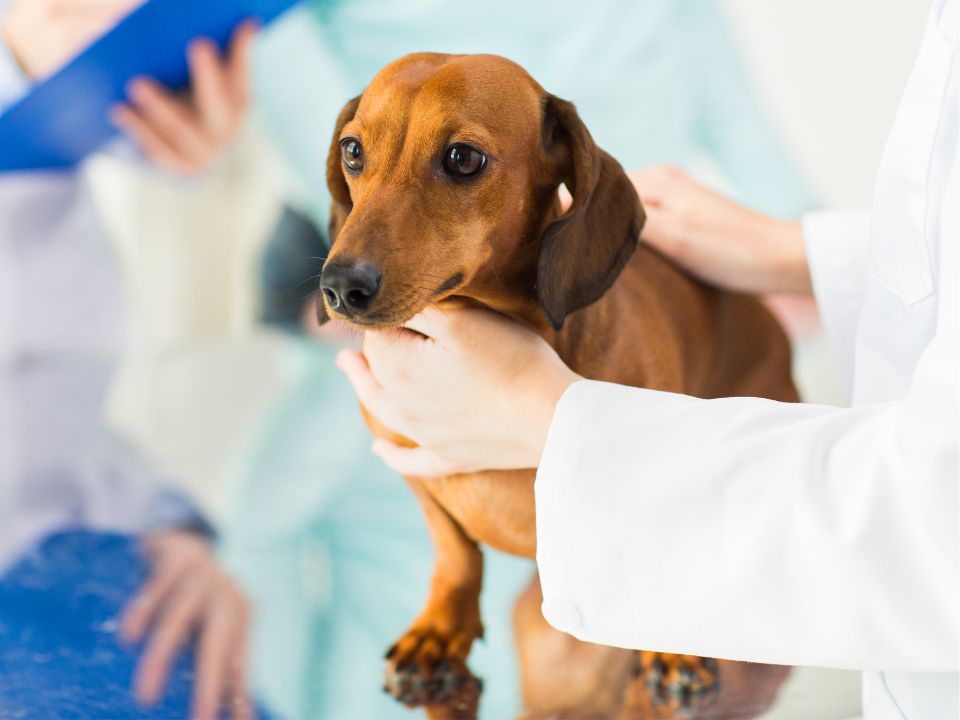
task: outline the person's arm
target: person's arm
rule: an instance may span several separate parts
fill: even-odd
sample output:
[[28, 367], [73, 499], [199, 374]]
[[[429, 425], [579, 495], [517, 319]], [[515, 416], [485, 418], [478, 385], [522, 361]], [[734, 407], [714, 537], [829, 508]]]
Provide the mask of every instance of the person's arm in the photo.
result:
[[537, 547], [545, 617], [557, 628], [585, 640], [610, 645], [784, 664], [939, 671], [957, 669], [957, 366], [955, 266], [947, 263], [942, 285], [944, 310], [936, 340], [925, 350], [907, 400], [848, 409], [739, 398], [708, 400], [577, 379], [538, 337], [491, 313], [429, 311], [411, 324], [420, 334], [368, 335], [364, 357], [346, 350], [339, 359], [365, 407], [394, 431], [419, 443], [411, 450], [379, 439], [374, 449], [395, 471], [420, 478], [486, 469], [540, 466], [536, 486]]
[[743, 398], [708, 400], [591, 382], [573, 384], [559, 402], [540, 465], [536, 487], [538, 556], [545, 616], [551, 624], [582, 639], [605, 644], [782, 664], [915, 671], [957, 670], [957, 546], [957, 337], [954, 313], [947, 313], [937, 338], [925, 352], [907, 401], [844, 409]]
[[[497, 316], [477, 310], [452, 313], [430, 310], [407, 325], [418, 333], [368, 334], [363, 356], [346, 350], [338, 359], [366, 408], [394, 431], [419, 445], [407, 449], [379, 439], [374, 449], [394, 470], [418, 478], [489, 469], [539, 466], [536, 493], [538, 562], [547, 618], [557, 628], [596, 643], [786, 664], [935, 671], [957, 669], [958, 554], [957, 249], [952, 235], [942, 246], [938, 327], [914, 374], [910, 394], [902, 401], [846, 409], [741, 398], [711, 400], [579, 380], [538, 337]], [[743, 233], [722, 231], [685, 243], [681, 237], [709, 212], [666, 212], [683, 194], [674, 194], [643, 232], [709, 280], [732, 287], [745, 282], [810, 284], [804, 239], [795, 226], [774, 246], [763, 240], [752, 220], [741, 226], [750, 246], [741, 263], [724, 263]], [[818, 267], [820, 253], [846, 258], [849, 285], [823, 291], [842, 293], [848, 327], [860, 308], [863, 237], [848, 237], [849, 252], [828, 252], [839, 233], [812, 231], [813, 285], [831, 276]], [[738, 212], [694, 198], [687, 208], [715, 209], [715, 228], [736, 228]]]
[[648, 216], [641, 239], [662, 251], [676, 262], [709, 283], [737, 291], [755, 293], [813, 293], [833, 348], [844, 369], [848, 387], [852, 378], [854, 344], [866, 277], [870, 222], [870, 209], [834, 210], [809, 213], [799, 222], [783, 222], [746, 208], [694, 181], [679, 169], [667, 166], [653, 166], [630, 174]]

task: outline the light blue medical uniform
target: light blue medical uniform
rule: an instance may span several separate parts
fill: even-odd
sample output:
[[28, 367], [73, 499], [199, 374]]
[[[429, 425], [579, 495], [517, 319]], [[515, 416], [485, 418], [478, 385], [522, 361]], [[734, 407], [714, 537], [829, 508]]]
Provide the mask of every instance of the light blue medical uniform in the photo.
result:
[[481, 3], [456, 0], [337, 0], [300, 7], [267, 31], [257, 50], [254, 79], [260, 119], [296, 173], [295, 201], [322, 224], [326, 217], [325, 160], [336, 117], [345, 101], [359, 93], [382, 66], [405, 54], [420, 51], [497, 53], [519, 62], [548, 91], [574, 102], [597, 143], [630, 169], [666, 162], [692, 168], [708, 162], [725, 178], [731, 195], [760, 211], [791, 218], [812, 205], [808, 186], [793, 167], [758, 103], [741, 65], [726, 18], [716, 0], [558, 0], [548, 3], [489, 0]]
[[[253, 657], [257, 691], [273, 711], [285, 717], [333, 720], [390, 720], [410, 717], [411, 712], [381, 691], [384, 653], [423, 608], [432, 568], [433, 550], [420, 509], [408, 486], [369, 452], [370, 438], [351, 389], [334, 366], [335, 347], [306, 340], [291, 341], [284, 361], [291, 388], [277, 401], [272, 417], [264, 417], [263, 429], [246, 456], [238, 458], [232, 506], [220, 526], [221, 556], [252, 598], [257, 611]], [[486, 638], [475, 645], [468, 664], [485, 683], [481, 717], [498, 719], [514, 716], [519, 708], [518, 678], [510, 625], [514, 600], [533, 574], [532, 562], [489, 551], [482, 603]]]

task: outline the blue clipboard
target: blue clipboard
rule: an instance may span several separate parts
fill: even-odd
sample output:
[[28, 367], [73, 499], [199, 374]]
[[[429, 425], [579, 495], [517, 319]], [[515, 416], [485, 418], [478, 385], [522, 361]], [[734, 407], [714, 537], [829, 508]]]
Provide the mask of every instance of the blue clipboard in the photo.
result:
[[25, 96], [0, 115], [0, 172], [71, 168], [115, 135], [118, 131], [109, 121], [109, 112], [114, 103], [126, 100], [126, 84], [136, 76], [150, 76], [169, 88], [184, 88], [189, 80], [186, 47], [196, 37], [208, 37], [224, 49], [237, 24], [252, 18], [266, 25], [299, 0], [147, 0], [62, 69], [30, 90]]

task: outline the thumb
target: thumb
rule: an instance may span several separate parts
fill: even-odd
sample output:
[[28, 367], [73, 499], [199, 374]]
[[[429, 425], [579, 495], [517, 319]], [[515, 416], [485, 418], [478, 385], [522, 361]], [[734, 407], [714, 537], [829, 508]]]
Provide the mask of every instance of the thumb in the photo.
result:
[[402, 475], [409, 477], [424, 478], [437, 478], [454, 474], [459, 470], [440, 458], [433, 452], [421, 447], [404, 447], [384, 439], [377, 439], [373, 442], [372, 449], [373, 454], [379, 457], [388, 467]]

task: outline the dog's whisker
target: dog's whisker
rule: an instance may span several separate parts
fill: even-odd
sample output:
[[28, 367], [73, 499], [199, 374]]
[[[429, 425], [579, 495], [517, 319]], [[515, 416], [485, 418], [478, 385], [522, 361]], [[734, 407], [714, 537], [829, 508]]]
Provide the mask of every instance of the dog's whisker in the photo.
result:
[[309, 282], [314, 281], [314, 282], [319, 281], [321, 274], [316, 275], [312, 276], [305, 279], [288, 289], [287, 293], [290, 294], [292, 293], [303, 285]]

